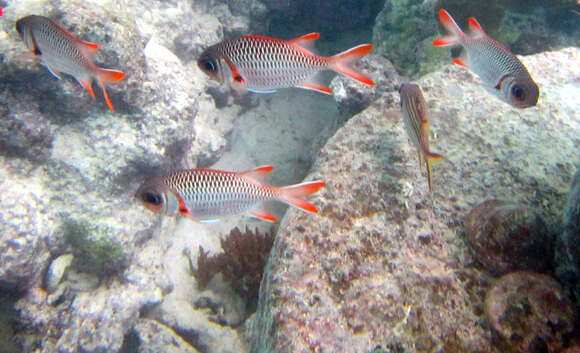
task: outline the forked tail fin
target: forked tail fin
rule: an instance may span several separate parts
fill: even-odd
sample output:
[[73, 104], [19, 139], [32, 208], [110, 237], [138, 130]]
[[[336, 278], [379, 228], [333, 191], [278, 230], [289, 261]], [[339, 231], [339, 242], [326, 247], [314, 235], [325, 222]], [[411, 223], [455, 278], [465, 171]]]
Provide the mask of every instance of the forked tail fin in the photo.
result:
[[352, 63], [368, 54], [374, 47], [370, 44], [362, 44], [338, 54], [330, 57], [330, 63], [331, 61], [330, 69], [355, 79], [368, 85], [374, 86], [375, 82], [368, 77], [357, 71], [351, 67]]
[[318, 211], [316, 207], [309, 202], [305, 200], [305, 197], [318, 191], [321, 187], [325, 185], [325, 182], [321, 181], [312, 181], [280, 188], [279, 193], [279, 200], [288, 204], [302, 209], [309, 212], [317, 213]]
[[109, 98], [105, 85], [106, 83], [115, 82], [122, 80], [126, 75], [121, 71], [98, 68], [97, 71], [97, 80], [103, 91], [104, 96], [108, 107], [112, 111], [114, 110], [113, 106]]
[[465, 34], [460, 28], [448, 12], [443, 9], [439, 9], [439, 16], [442, 26], [448, 31], [448, 35], [437, 39], [433, 41], [433, 46], [446, 46], [460, 44], [462, 40], [465, 36]]

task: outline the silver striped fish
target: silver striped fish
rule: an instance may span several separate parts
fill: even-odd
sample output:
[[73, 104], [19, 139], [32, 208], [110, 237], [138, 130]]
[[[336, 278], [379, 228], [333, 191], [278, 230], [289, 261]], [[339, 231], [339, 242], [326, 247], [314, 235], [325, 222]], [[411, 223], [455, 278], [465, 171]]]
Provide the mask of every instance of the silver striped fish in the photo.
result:
[[469, 68], [480, 77], [488, 91], [509, 104], [517, 108], [524, 108], [537, 105], [540, 90], [525, 67], [516, 56], [512, 54], [508, 48], [488, 36], [474, 17], [468, 19], [470, 32], [469, 36], [462, 31], [447, 11], [440, 9], [439, 14], [440, 20], [445, 29], [450, 33], [446, 36], [433, 41], [434, 46], [462, 45], [464, 49], [460, 57], [452, 61], [457, 64]]
[[418, 151], [419, 166], [421, 169], [422, 159], [426, 162], [429, 191], [432, 191], [432, 164], [441, 161], [443, 157], [439, 154], [430, 151], [429, 142], [429, 126], [428, 113], [425, 101], [420, 88], [415, 84], [405, 83], [399, 88], [401, 109], [403, 113], [405, 127], [408, 135]]
[[94, 98], [96, 98], [91, 85], [94, 77], [102, 89], [109, 110], [115, 110], [109, 98], [105, 87], [105, 83], [121, 81], [125, 76], [124, 72], [105, 69], [96, 66], [92, 58], [99, 45], [77, 39], [58, 24], [50, 19], [42, 16], [31, 15], [20, 19], [16, 23], [16, 28], [25, 44], [35, 57], [39, 57], [41, 61], [56, 78], [61, 79], [61, 72], [72, 75], [89, 93]]
[[230, 40], [225, 40], [206, 49], [199, 58], [198, 65], [209, 77], [221, 83], [226, 83], [236, 90], [242, 92], [246, 90], [257, 93], [274, 93], [278, 88], [299, 87], [316, 91], [327, 94], [333, 94], [332, 90], [317, 80], [316, 74], [323, 70], [332, 70], [348, 76], [368, 85], [376, 85], [371, 79], [353, 69], [350, 64], [369, 53], [373, 48], [371, 44], [363, 44], [331, 57], [324, 57], [313, 54], [310, 49], [314, 41], [319, 38], [320, 33], [311, 33], [292, 40], [282, 40], [263, 36], [249, 35]]
[[325, 183], [321, 181], [315, 181], [282, 187], [275, 187], [264, 184], [260, 181], [274, 168], [270, 166], [263, 166], [240, 173], [208, 169], [189, 169], [154, 177], [144, 183], [138, 190], [136, 194], [146, 208], [154, 212], [161, 212], [169, 216], [184, 215], [201, 222], [210, 222], [225, 216], [244, 213], [254, 217], [269, 221], [275, 222], [276, 218], [263, 206], [266, 201], [277, 200], [313, 213], [317, 213], [317, 207], [305, 200], [305, 197], [315, 192], [322, 187]]

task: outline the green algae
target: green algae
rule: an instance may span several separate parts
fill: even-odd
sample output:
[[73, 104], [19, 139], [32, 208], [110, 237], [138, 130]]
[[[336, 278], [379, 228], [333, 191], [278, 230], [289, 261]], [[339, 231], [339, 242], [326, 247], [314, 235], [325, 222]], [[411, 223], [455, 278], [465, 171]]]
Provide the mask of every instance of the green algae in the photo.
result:
[[61, 229], [66, 244], [71, 247], [74, 258], [72, 265], [77, 271], [93, 274], [100, 278], [107, 277], [117, 274], [125, 270], [128, 264], [126, 255], [122, 248], [121, 244], [114, 240], [115, 230], [107, 226], [94, 224], [84, 220], [79, 220], [71, 218], [66, 218], [63, 222]]

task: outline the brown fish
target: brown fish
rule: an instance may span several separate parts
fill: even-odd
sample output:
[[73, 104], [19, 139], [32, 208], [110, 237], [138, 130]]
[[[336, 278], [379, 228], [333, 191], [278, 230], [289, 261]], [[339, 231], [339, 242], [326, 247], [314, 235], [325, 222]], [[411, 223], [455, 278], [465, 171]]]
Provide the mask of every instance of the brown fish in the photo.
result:
[[99, 45], [77, 39], [58, 24], [50, 19], [42, 16], [31, 15], [16, 21], [16, 28], [25, 44], [35, 57], [39, 57], [41, 61], [56, 78], [61, 79], [60, 71], [73, 76], [90, 94], [95, 99], [95, 95], [92, 88], [92, 81], [95, 77], [102, 90], [107, 104], [110, 110], [114, 109], [106, 91], [105, 83], [121, 81], [125, 76], [124, 72], [100, 68], [95, 65], [92, 58], [95, 51], [99, 49]]
[[427, 170], [429, 191], [432, 191], [432, 163], [436, 163], [441, 161], [443, 157], [439, 154], [431, 152], [429, 146], [429, 128], [428, 113], [425, 101], [420, 88], [417, 84], [404, 83], [399, 89], [401, 105], [401, 109], [403, 113], [405, 127], [409, 137], [418, 150], [419, 166], [421, 166], [422, 158], [425, 159]]

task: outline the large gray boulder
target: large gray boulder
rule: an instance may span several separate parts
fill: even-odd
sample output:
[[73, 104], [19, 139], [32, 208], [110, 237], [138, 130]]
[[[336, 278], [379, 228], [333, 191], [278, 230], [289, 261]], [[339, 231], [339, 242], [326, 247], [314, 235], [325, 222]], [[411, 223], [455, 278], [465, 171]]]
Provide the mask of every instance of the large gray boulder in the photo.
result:
[[580, 125], [578, 100], [569, 98], [578, 95], [579, 67], [569, 64], [580, 60], [580, 49], [571, 48], [556, 52], [549, 52], [521, 58], [540, 87], [541, 94], [538, 106], [519, 111], [489, 95], [479, 86], [477, 78], [464, 68], [450, 66], [419, 80], [431, 112], [431, 149], [444, 155], [444, 161], [434, 166], [434, 191], [429, 194], [423, 165], [418, 169], [415, 148], [409, 144], [396, 104], [385, 103], [398, 100], [395, 93], [390, 93], [350, 120], [331, 138], [321, 152], [309, 179], [323, 179], [328, 183], [311, 201], [321, 209], [317, 215], [290, 210], [282, 222], [263, 278], [258, 309], [250, 324], [252, 352], [370, 352], [378, 345], [410, 351], [481, 352], [498, 352], [491, 342], [492, 333], [485, 320], [484, 298], [493, 280], [484, 267], [475, 266], [463, 239], [463, 220], [473, 206], [487, 199], [498, 198], [516, 201], [536, 208], [549, 224], [557, 222], [565, 205], [578, 154], [577, 149]]

